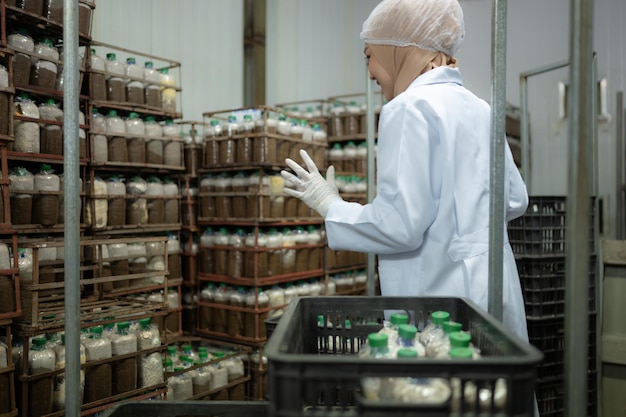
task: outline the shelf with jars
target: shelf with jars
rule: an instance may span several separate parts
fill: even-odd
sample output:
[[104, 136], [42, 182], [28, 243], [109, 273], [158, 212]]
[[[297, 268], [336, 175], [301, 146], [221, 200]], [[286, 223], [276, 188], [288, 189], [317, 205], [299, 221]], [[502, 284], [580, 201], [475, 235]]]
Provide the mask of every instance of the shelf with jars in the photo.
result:
[[20, 288], [20, 278], [18, 272], [18, 247], [17, 234], [14, 233], [4, 236], [0, 243], [0, 320], [10, 319], [14, 319], [22, 315]]
[[[129, 399], [138, 400], [165, 394], [166, 390], [162, 360], [167, 346], [162, 343], [159, 330], [150, 317], [140, 314], [129, 320], [120, 316], [111, 316], [104, 320], [83, 324], [80, 346], [81, 380], [81, 415], [90, 415], [108, 408], [121, 401]], [[62, 323], [39, 334], [17, 332], [14, 338], [13, 349], [16, 363], [18, 402], [21, 415], [59, 417], [64, 416], [65, 400], [65, 338]]]
[[4, 318], [0, 318], [0, 417], [12, 417], [17, 415], [15, 388], [15, 365], [13, 361], [12, 346], [11, 319]]

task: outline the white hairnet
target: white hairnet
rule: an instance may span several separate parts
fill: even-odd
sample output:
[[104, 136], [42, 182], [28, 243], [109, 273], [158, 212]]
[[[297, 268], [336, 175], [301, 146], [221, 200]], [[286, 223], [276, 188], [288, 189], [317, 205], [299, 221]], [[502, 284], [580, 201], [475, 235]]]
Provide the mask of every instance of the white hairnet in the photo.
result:
[[400, 46], [414, 46], [427, 50], [444, 53], [450, 56], [454, 56], [463, 41], [465, 31], [462, 10], [458, 0], [383, 0], [375, 8], [364, 23], [360, 37], [365, 43], [372, 44]]

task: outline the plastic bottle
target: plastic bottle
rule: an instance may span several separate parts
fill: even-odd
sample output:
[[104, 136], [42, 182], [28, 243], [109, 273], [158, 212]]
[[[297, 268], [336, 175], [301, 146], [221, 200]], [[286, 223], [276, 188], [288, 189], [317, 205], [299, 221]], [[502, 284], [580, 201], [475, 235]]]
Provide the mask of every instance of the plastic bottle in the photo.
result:
[[156, 175], [151, 175], [147, 181], [146, 195], [148, 196], [161, 197], [159, 198], [147, 199], [148, 219], [148, 224], [161, 224], [165, 223], [165, 201], [162, 197], [164, 196], [164, 189], [162, 181]]
[[[210, 371], [209, 366], [204, 366], [197, 369], [195, 374], [192, 378], [193, 390], [193, 394], [197, 395], [210, 390], [210, 381], [212, 376]], [[198, 353], [200, 363], [205, 363], [209, 361], [208, 357], [208, 353], [206, 351]]]
[[50, 38], [43, 38], [40, 42], [35, 45], [31, 65], [29, 84], [35, 86], [43, 88], [52, 89], [55, 87], [58, 69], [57, 64], [59, 60], [59, 53], [57, 49]]
[[[84, 402], [89, 403], [110, 397], [112, 394], [112, 376], [111, 363], [105, 363], [101, 364], [93, 365], [85, 367], [85, 385]], [[89, 329], [89, 338], [85, 339], [83, 343], [85, 348], [87, 363], [112, 357], [111, 343], [109, 339], [102, 337], [102, 326]]]
[[344, 158], [345, 154], [343, 149], [340, 143], [335, 143], [329, 151], [329, 164], [334, 165], [337, 171], [344, 171]]
[[224, 172], [216, 176], [215, 185], [216, 194], [215, 199], [215, 216], [221, 219], [227, 219], [231, 217], [232, 213], [232, 196], [228, 193], [232, 191], [232, 177], [228, 173]]
[[39, 172], [34, 177], [34, 186], [36, 191], [46, 192], [46, 194], [35, 195], [33, 199], [33, 223], [37, 223], [46, 226], [53, 226], [57, 221], [58, 217], [60, 182], [59, 176], [55, 174], [50, 165], [42, 164]]
[[123, 64], [117, 60], [115, 53], [107, 53], [106, 58], [105, 67], [108, 74], [106, 81], [107, 87], [107, 100], [118, 103], [126, 103], [126, 93], [125, 86], [126, 82], [125, 77], [125, 68]]
[[[228, 319], [228, 310], [221, 308], [214, 308], [214, 320], [213, 322], [214, 328], [210, 330], [220, 333], [227, 333]], [[221, 283], [218, 288], [214, 295], [214, 300], [215, 304], [222, 305], [228, 305], [229, 303], [231, 289], [223, 283]]]
[[[268, 316], [268, 312], [260, 312], [258, 313], [251, 310], [257, 310], [257, 302], [258, 304], [258, 310], [266, 309], [269, 305], [269, 297], [267, 293], [260, 288], [256, 290], [252, 289], [246, 294], [245, 301], [246, 306], [250, 311], [246, 313], [245, 328], [245, 336], [248, 337], [257, 339], [266, 337], [265, 320]], [[258, 318], [258, 329], [257, 326], [257, 316]]]
[[118, 175], [114, 175], [106, 182], [108, 200], [107, 225], [110, 226], [122, 226], [126, 225], [126, 186], [123, 180]]
[[[277, 143], [276, 158], [276, 162], [283, 163], [286, 158], [290, 157], [292, 142], [288, 140], [284, 139], [279, 139]], [[291, 129], [291, 123], [287, 119], [285, 115], [281, 115], [278, 119], [277, 128], [277, 133], [282, 136], [290, 137]]]
[[360, 173], [365, 173], [367, 168], [367, 141], [362, 141], [364, 142], [359, 143], [356, 150], [356, 155], [355, 172]]
[[145, 81], [144, 90], [145, 95], [144, 102], [149, 108], [158, 109], [162, 109], [162, 103], [160, 81], [160, 76], [158, 71], [154, 67], [153, 62], [149, 61], [144, 63], [144, 74], [143, 76]]
[[248, 192], [248, 186], [249, 182], [248, 177], [245, 173], [240, 171], [235, 174], [232, 178], [232, 191], [238, 193], [232, 196], [232, 210], [231, 217], [242, 219], [247, 217], [248, 211], [247, 206], [249, 197]]
[[133, 198], [129, 199], [127, 203], [127, 213], [126, 217], [127, 225], [144, 225], [148, 223], [148, 215], [147, 200], [145, 197], [148, 185], [144, 179], [138, 176], [135, 176], [128, 181], [127, 186], [127, 193], [133, 195]]
[[178, 197], [180, 192], [178, 185], [170, 178], [166, 177], [163, 183], [163, 195], [171, 198], [164, 199], [164, 223], [169, 224], [180, 223], [180, 201]]
[[[53, 391], [54, 393], [53, 376], [33, 380], [30, 384], [29, 389], [29, 415], [38, 416], [48, 414], [53, 411]], [[46, 346], [47, 342], [45, 338], [41, 337], [37, 337], [32, 339], [32, 345], [30, 348], [28, 361], [29, 365], [29, 375], [34, 375], [55, 370], [55, 356], [54, 351]]]
[[[313, 270], [322, 268], [321, 261], [322, 252], [322, 248], [318, 246], [309, 248], [308, 253], [308, 264], [309, 262], [308, 270]], [[308, 225], [308, 245], [314, 246], [315, 245], [319, 245], [322, 239], [322, 236], [319, 229], [318, 229], [313, 225]]]
[[[169, 378], [168, 381], [168, 389], [172, 389], [172, 400], [179, 401], [187, 399], [193, 396], [193, 384], [191, 376], [187, 373], [183, 372], [185, 368], [181, 366], [177, 367], [174, 367], [174, 372], [177, 372], [178, 374]], [[169, 393], [168, 396], [169, 399]]]
[[[14, 138], [13, 149], [17, 152], [36, 153], [40, 153], [40, 130], [38, 122], [26, 121], [14, 119]], [[26, 93], [21, 93], [14, 102], [15, 114], [34, 119], [40, 119], [39, 109]]]
[[[40, 152], [45, 154], [62, 155], [63, 153], [63, 130], [61, 125], [53, 124], [42, 124], [40, 134]], [[63, 111], [57, 107], [57, 102], [53, 99], [47, 99], [38, 109], [39, 111], [40, 119], [50, 121], [59, 122], [63, 123]]]
[[91, 204], [86, 204], [85, 217], [85, 222], [93, 228], [98, 229], [103, 228], [107, 226], [108, 218], [107, 184], [101, 177], [95, 177], [92, 184], [91, 181], [87, 181], [86, 187], [90, 192], [93, 200]]
[[28, 224], [32, 224], [32, 215], [33, 199], [31, 193], [25, 193], [23, 194], [15, 193], [15, 191], [28, 191], [32, 192], [34, 189], [34, 176], [25, 167], [15, 167], [11, 172], [9, 176], [9, 190], [13, 191], [10, 195], [11, 223], [15, 225]]
[[283, 248], [281, 252], [282, 266], [282, 274], [288, 274], [296, 272], [296, 249], [293, 248], [296, 244], [294, 235], [291, 229], [285, 227], [282, 231], [282, 246]]
[[280, 316], [284, 313], [281, 307], [286, 304], [285, 299], [285, 290], [277, 285], [273, 285], [269, 290], [265, 291], [268, 297], [268, 307], [275, 308], [268, 313], [268, 318], [272, 318]]
[[91, 152], [94, 162], [99, 163], [104, 163], [108, 162], [108, 140], [105, 135], [107, 130], [106, 123], [106, 118], [99, 113], [97, 108], [94, 107], [92, 113], [90, 131], [92, 135], [92, 140], [93, 148]]
[[145, 126], [143, 121], [136, 112], [130, 112], [128, 117], [125, 122], [125, 126], [126, 134], [131, 136], [127, 138], [128, 162], [132, 163], [143, 164], [146, 162], [146, 143], [144, 138], [145, 134]]
[[270, 228], [268, 234], [267, 246], [269, 250], [268, 255], [268, 266], [267, 275], [270, 276], [279, 275], [283, 273], [282, 266], [282, 258], [281, 254], [282, 240], [282, 235], [279, 234], [277, 228]]
[[[203, 306], [199, 306], [200, 313], [199, 318], [199, 328], [211, 331], [214, 330], [215, 312], [214, 307]], [[213, 303], [217, 289], [213, 283], [208, 283], [202, 290], [200, 294], [200, 301], [208, 303]]]
[[241, 228], [237, 228], [235, 232], [229, 237], [229, 243], [230, 249], [228, 255], [228, 275], [232, 277], [239, 278], [243, 276], [244, 260], [244, 251], [242, 250], [245, 245], [245, 231]]
[[445, 336], [439, 339], [435, 339], [432, 343], [429, 344], [426, 350], [427, 357], [442, 358], [446, 358], [449, 356], [450, 344], [450, 334], [461, 331], [462, 327], [460, 323], [452, 321], [447, 321], [442, 324], [443, 332]]
[[217, 362], [211, 364], [212, 377], [210, 387], [211, 390], [217, 390], [227, 385], [228, 383], [228, 372], [226, 368], [222, 366], [221, 361], [224, 356], [224, 352], [220, 351], [214, 352], [214, 357]]
[[144, 94], [144, 70], [141, 66], [137, 65], [134, 57], [129, 57], [126, 59], [125, 74], [127, 78], [126, 89], [127, 102], [142, 105], [145, 103]]
[[[55, 375], [54, 404], [54, 408], [56, 411], [65, 409], [65, 373]], [[54, 347], [56, 365], [56, 369], [64, 369], [66, 361], [65, 354], [65, 334], [62, 334], [60, 338], [60, 343]], [[84, 383], [85, 381], [84, 370], [80, 369], [80, 397], [82, 402], [84, 390]], [[86, 354], [84, 346], [81, 343], [79, 346], [80, 364], [86, 364]]]
[[222, 129], [219, 120], [211, 120], [210, 125], [206, 127], [204, 134], [204, 144], [205, 148], [204, 157], [204, 166], [211, 166], [219, 164], [220, 154], [220, 141], [216, 140], [216, 138], [221, 136]]
[[357, 147], [353, 141], [349, 141], [343, 149], [344, 155], [344, 162], [343, 167], [344, 171], [351, 172], [356, 172]]
[[[394, 358], [395, 356], [389, 348], [388, 343], [388, 338], [387, 334], [381, 333], [372, 333], [368, 335], [367, 345], [359, 351], [359, 357], [369, 359], [385, 359]], [[363, 393], [366, 398], [372, 400], [380, 400], [386, 388], [386, 382], [384, 378], [370, 377], [362, 378], [361, 383], [363, 389]]]
[[169, 68], [162, 68], [160, 71], [161, 97], [162, 109], [166, 112], [176, 112], [176, 92], [175, 85], [176, 81], [173, 75], [169, 73]]
[[229, 115], [227, 123], [225, 127], [225, 132], [228, 138], [220, 141], [219, 146], [219, 164], [231, 164], [235, 162], [237, 157], [236, 154], [236, 142], [233, 136], [239, 133], [239, 125], [237, 122], [237, 117], [234, 115]]
[[108, 146], [108, 157], [110, 162], [128, 162], [128, 153], [127, 140], [125, 136], [126, 132], [126, 126], [124, 121], [120, 118], [115, 110], [110, 110], [106, 119]]
[[433, 342], [441, 341], [445, 336], [443, 330], [443, 324], [445, 321], [449, 321], [450, 317], [449, 313], [445, 311], [436, 311], [431, 314], [431, 320], [420, 334], [420, 341], [428, 350], [428, 345]]
[[[112, 362], [113, 388], [113, 395], [119, 394], [137, 389], [137, 364], [136, 357], [132, 357]], [[117, 325], [117, 333], [111, 338], [112, 356], [126, 355], [137, 351], [137, 336], [129, 331], [129, 322], [119, 322]]]
[[244, 114], [243, 121], [241, 130], [245, 137], [237, 139], [236, 154], [237, 158], [237, 162], [243, 164], [247, 164], [251, 162], [253, 157], [253, 139], [247, 135], [253, 134], [255, 125], [251, 114]]
[[[90, 98], [95, 101], [103, 101], [107, 99], [107, 87], [105, 74], [96, 72], [91, 72], [90, 77], [91, 77], [90, 92]], [[95, 49], [91, 47], [90, 54], [90, 67], [92, 71], [106, 72], [106, 63], [104, 59], [97, 54]]]
[[28, 85], [30, 76], [32, 58], [30, 54], [34, 53], [34, 41], [28, 30], [21, 28], [7, 36], [7, 45], [16, 51], [13, 60], [14, 65], [13, 70], [13, 83], [18, 86], [20, 85], [24, 86]]
[[164, 141], [163, 149], [164, 161], [164, 165], [178, 167], [182, 166], [182, 147], [181, 132], [179, 127], [174, 125], [173, 121], [171, 119], [167, 119], [163, 128], [163, 136], [169, 140]]
[[[245, 324], [244, 312], [237, 310], [229, 310], [228, 315], [229, 319], [227, 329], [228, 334], [235, 337], [244, 336]], [[242, 308], [246, 306], [246, 293], [244, 288], [240, 286], [237, 290], [230, 293], [229, 300], [229, 305], [235, 307]]]
[[[446, 379], [442, 378], [408, 378], [394, 377], [383, 380], [383, 389], [381, 393], [381, 399], [384, 400], [412, 404], [445, 404], [450, 397], [451, 393], [450, 385]], [[414, 350], [405, 348], [398, 350], [397, 359], [406, 359], [417, 360], [418, 356]]]
[[344, 131], [343, 114], [345, 113], [345, 109], [343, 105], [337, 101], [330, 109], [330, 121], [329, 125], [330, 129], [329, 135], [338, 137], [344, 136]]
[[161, 165], [163, 164], [163, 142], [161, 138], [163, 137], [163, 128], [155, 120], [154, 116], [147, 116], [144, 123], [145, 131], [146, 163]]

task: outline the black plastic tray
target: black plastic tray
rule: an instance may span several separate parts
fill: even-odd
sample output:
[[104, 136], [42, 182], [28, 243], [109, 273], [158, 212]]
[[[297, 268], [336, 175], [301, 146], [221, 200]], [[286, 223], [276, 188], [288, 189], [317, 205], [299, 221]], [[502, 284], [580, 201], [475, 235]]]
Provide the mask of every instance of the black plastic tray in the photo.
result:
[[267, 402], [214, 401], [130, 401], [114, 406], [106, 411], [103, 417], [171, 417], [194, 416], [217, 417], [268, 417], [268, 406]]
[[[378, 376], [458, 378], [464, 382], [471, 381], [485, 388], [493, 387], [498, 378], [506, 381], [508, 395], [504, 411], [497, 411], [492, 407], [480, 416], [532, 416], [534, 409], [533, 395], [536, 378], [536, 369], [543, 355], [534, 347], [518, 339], [500, 323], [469, 300], [457, 298], [357, 297], [337, 297], [301, 297], [292, 302], [279, 322], [265, 348], [268, 359], [269, 401], [270, 415], [274, 417], [322, 415], [329, 413], [335, 416], [402, 415], [413, 414], [419, 411], [420, 415], [439, 416], [452, 416], [452, 405], [449, 401], [437, 408], [415, 404], [408, 412], [406, 404], [377, 404], [374, 411], [367, 403], [358, 401], [361, 377]], [[386, 310], [404, 310], [412, 316], [417, 327], [421, 328], [428, 322], [431, 311], [442, 310], [450, 311], [451, 319], [463, 323], [463, 329], [471, 333], [473, 343], [481, 349], [483, 356], [480, 360], [421, 359], [417, 360], [371, 360], [358, 358], [356, 354], [369, 333], [379, 330]], [[324, 325], [317, 325], [320, 314], [325, 317]], [[345, 320], [350, 320], [350, 326], [344, 326]]]

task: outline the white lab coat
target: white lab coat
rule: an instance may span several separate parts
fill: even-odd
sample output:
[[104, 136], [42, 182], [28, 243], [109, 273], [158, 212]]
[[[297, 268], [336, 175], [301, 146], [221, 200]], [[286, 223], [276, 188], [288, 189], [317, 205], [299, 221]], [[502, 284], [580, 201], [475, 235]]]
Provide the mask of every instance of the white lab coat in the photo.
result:
[[[378, 137], [378, 151], [377, 194], [371, 204], [363, 205], [341, 201], [331, 204], [325, 220], [328, 243], [331, 249], [378, 253], [379, 273], [382, 296], [467, 296], [486, 311], [488, 307], [489, 192], [490, 172], [490, 106], [463, 87], [459, 69], [439, 67], [419, 76], [405, 91], [383, 106], [380, 117]], [[503, 277], [503, 317], [505, 326], [524, 341], [528, 340], [524, 304], [514, 256], [503, 224], [505, 233]], [[527, 191], [507, 144], [505, 160], [505, 217], [507, 221], [523, 215], [528, 204]]]

